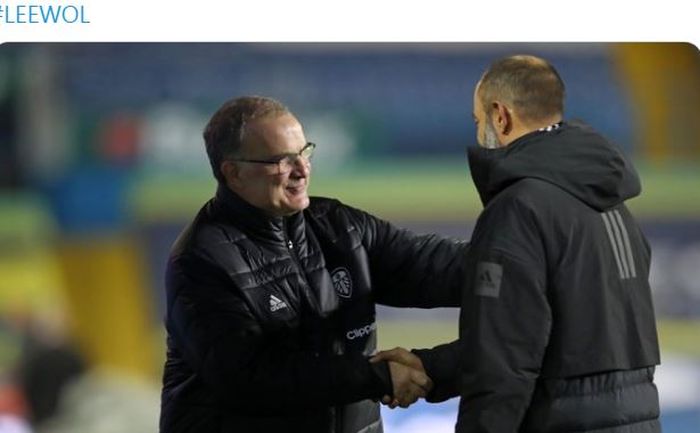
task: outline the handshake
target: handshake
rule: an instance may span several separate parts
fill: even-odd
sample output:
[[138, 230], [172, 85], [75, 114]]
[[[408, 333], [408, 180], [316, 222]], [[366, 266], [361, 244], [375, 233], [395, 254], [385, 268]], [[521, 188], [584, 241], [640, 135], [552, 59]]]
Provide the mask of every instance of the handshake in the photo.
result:
[[386, 395], [382, 398], [382, 403], [393, 409], [397, 407], [406, 408], [422, 397], [424, 398], [433, 387], [433, 381], [427, 376], [422, 362], [419, 357], [404, 348], [397, 347], [393, 349], [385, 351], [380, 351], [371, 358], [370, 362], [374, 363], [382, 361], [387, 361], [390, 371], [393, 390], [393, 397]]

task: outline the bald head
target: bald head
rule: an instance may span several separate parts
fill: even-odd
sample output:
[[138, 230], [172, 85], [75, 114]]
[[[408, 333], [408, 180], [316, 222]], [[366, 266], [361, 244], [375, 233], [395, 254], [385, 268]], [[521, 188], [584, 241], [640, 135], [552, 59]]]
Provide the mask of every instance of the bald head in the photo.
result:
[[517, 55], [501, 59], [492, 64], [482, 77], [477, 88], [477, 96], [488, 115], [496, 101], [509, 106], [523, 123], [536, 125], [560, 120], [563, 115], [565, 89], [564, 84], [554, 67], [543, 59], [528, 55]]

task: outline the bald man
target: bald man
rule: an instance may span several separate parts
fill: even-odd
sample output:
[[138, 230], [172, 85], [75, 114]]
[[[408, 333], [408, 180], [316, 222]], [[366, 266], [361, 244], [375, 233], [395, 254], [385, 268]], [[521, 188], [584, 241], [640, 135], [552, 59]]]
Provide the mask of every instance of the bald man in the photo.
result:
[[589, 127], [563, 121], [565, 87], [555, 68], [543, 59], [531, 56], [512, 56], [493, 63], [475, 87], [473, 113], [479, 146], [469, 150], [470, 170], [484, 207], [475, 227], [469, 252], [460, 319], [460, 340], [455, 343], [412, 353], [399, 349], [382, 353], [376, 358], [423, 366], [436, 385], [427, 400], [438, 401], [459, 394], [461, 399], [456, 431], [460, 433], [568, 432], [651, 433], [660, 432], [658, 393], [653, 381], [655, 365], [660, 364], [657, 335], [649, 281], [650, 251], [647, 241], [624, 202], [640, 194], [640, 182], [632, 165], [614, 145]]

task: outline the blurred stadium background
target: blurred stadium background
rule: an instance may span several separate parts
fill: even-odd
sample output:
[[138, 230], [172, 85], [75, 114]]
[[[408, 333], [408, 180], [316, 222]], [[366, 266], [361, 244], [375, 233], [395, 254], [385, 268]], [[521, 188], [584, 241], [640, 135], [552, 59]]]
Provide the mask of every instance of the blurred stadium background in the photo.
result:
[[[162, 320], [164, 311], [163, 272], [168, 249], [182, 227], [215, 191], [200, 134], [210, 115], [229, 97], [257, 93], [281, 99], [298, 115], [310, 139], [318, 144], [311, 193], [331, 196], [420, 232], [436, 232], [467, 239], [481, 207], [466, 166], [465, 147], [475, 141], [471, 102], [473, 86], [492, 59], [508, 54], [529, 53], [546, 57], [559, 69], [567, 86], [567, 118], [582, 118], [617, 142], [636, 162], [643, 181], [643, 195], [630, 202], [654, 248], [652, 278], [664, 361], [658, 373], [665, 433], [700, 432], [700, 55], [693, 45], [668, 43], [622, 44], [457, 44], [5, 44], [0, 47], [0, 431], [71, 432], [156, 432], [160, 376], [164, 355]], [[401, 310], [380, 308], [379, 346], [429, 347], [457, 336], [457, 310]], [[385, 411], [386, 432], [452, 432], [457, 400], [440, 405], [419, 404], [408, 410]]]

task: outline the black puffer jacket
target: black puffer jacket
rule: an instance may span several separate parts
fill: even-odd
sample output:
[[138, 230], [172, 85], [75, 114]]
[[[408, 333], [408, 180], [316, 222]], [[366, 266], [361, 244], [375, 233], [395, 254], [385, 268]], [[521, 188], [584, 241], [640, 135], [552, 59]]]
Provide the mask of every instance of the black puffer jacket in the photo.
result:
[[466, 244], [430, 236], [417, 236], [331, 199], [313, 198], [308, 209], [288, 218], [269, 218], [225, 188], [219, 188], [216, 197], [204, 206], [192, 224], [181, 234], [171, 253], [167, 273], [167, 310], [168, 352], [165, 366], [160, 428], [162, 433], [274, 432], [365, 433], [382, 432], [378, 404], [370, 400], [392, 392], [387, 364], [370, 365], [367, 358], [376, 348], [375, 302], [397, 306], [433, 307], [459, 305]]
[[[434, 399], [447, 398], [457, 390], [462, 395], [457, 432], [486, 433], [543, 432], [650, 433], [659, 432], [659, 407], [657, 391], [653, 381], [654, 366], [660, 361], [649, 280], [650, 250], [643, 235], [623, 201], [640, 193], [640, 184], [634, 169], [618, 150], [588, 127], [564, 123], [557, 130], [532, 132], [500, 150], [470, 149], [471, 173], [485, 207], [476, 224], [467, 263], [467, 281], [460, 318], [460, 346], [452, 344], [433, 351], [419, 351], [430, 376], [438, 383]], [[459, 379], [449, 376], [461, 366]]]

